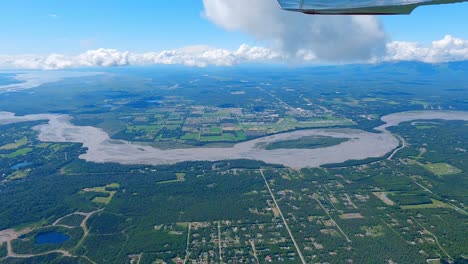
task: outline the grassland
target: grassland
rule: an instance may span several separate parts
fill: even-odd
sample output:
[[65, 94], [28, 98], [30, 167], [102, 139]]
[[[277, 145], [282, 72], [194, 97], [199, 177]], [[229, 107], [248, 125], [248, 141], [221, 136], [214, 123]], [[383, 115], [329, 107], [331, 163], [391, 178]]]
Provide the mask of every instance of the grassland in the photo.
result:
[[13, 180], [26, 178], [28, 176], [29, 172], [29, 170], [18, 170], [14, 172], [7, 177], [8, 180]]
[[428, 170], [434, 174], [438, 176], [444, 176], [458, 174], [462, 172], [463, 171], [447, 163], [426, 163], [428, 164], [424, 164], [423, 167]]
[[22, 146], [26, 145], [28, 142], [27, 138], [25, 137], [22, 138], [13, 143], [6, 144], [0, 147], [0, 150], [10, 150], [17, 149]]
[[117, 191], [114, 189], [116, 189], [120, 188], [120, 184], [116, 183], [112, 183], [105, 186], [96, 187], [92, 188], [86, 188], [82, 190], [82, 192], [87, 193], [94, 193], [103, 194], [106, 196], [97, 196], [92, 199], [93, 202], [99, 204], [109, 204], [112, 200]]
[[34, 150], [31, 148], [21, 148], [23, 149], [19, 149], [11, 153], [2, 155], [2, 156], [6, 158], [11, 159], [26, 155], [27, 154]]
[[401, 206], [402, 209], [410, 210], [413, 209], [428, 209], [447, 208], [451, 208], [451, 206], [443, 202], [437, 200], [431, 199], [432, 201], [432, 203], [426, 204], [408, 205]]
[[175, 173], [176, 179], [172, 180], [170, 180], [158, 182], [158, 184], [166, 184], [175, 183], [184, 182], [185, 180], [185, 178], [186, 174], [184, 173]]

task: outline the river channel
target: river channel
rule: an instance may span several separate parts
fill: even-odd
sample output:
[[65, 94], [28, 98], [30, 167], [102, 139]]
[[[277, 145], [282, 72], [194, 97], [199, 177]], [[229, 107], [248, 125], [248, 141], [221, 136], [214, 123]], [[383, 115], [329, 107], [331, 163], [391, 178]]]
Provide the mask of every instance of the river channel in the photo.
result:
[[[70, 123], [71, 117], [67, 115], [43, 114], [20, 116], [7, 112], [0, 112], [0, 125], [21, 122], [41, 120], [48, 120], [47, 124], [36, 126], [33, 129], [39, 132], [39, 140], [45, 142], [72, 142], [81, 143], [88, 150], [79, 157], [87, 161], [99, 163], [112, 162], [123, 164], [143, 164], [150, 165], [173, 164], [185, 161], [212, 161], [242, 159], [260, 160], [268, 163], [279, 164], [293, 168], [316, 167], [327, 164], [340, 163], [350, 160], [359, 160], [384, 156], [398, 147], [400, 143], [398, 139], [386, 129], [404, 122], [419, 120], [461, 120], [468, 121], [468, 112], [456, 111], [412, 111], [391, 114], [380, 118], [386, 123], [375, 129], [380, 132], [374, 133], [356, 129], [343, 128], [298, 130], [264, 137], [239, 143], [229, 147], [200, 147], [177, 149], [160, 149], [151, 146], [110, 139], [109, 135], [101, 129], [89, 126], [77, 126]], [[349, 139], [348, 141], [332, 146], [313, 149], [283, 149], [267, 150], [261, 147], [273, 142], [298, 139], [307, 136], [323, 136]]]

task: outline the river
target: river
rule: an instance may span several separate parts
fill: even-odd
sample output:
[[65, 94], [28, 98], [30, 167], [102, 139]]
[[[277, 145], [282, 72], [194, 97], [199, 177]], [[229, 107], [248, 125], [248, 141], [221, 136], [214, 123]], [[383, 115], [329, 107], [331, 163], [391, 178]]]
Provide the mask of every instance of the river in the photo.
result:
[[[39, 140], [46, 142], [71, 142], [82, 143], [88, 150], [79, 157], [87, 161], [99, 163], [112, 162], [123, 164], [143, 164], [150, 165], [173, 164], [185, 161], [213, 161], [239, 159], [248, 159], [259, 160], [269, 163], [280, 164], [293, 168], [316, 167], [327, 164], [340, 163], [350, 160], [359, 160], [384, 156], [399, 146], [399, 140], [387, 130], [388, 127], [395, 126], [406, 121], [439, 119], [444, 120], [461, 120], [468, 121], [468, 112], [454, 111], [412, 111], [390, 114], [381, 118], [386, 124], [375, 128], [381, 133], [373, 133], [357, 129], [318, 129], [302, 130], [278, 134], [264, 137], [239, 143], [229, 147], [202, 147], [164, 150], [149, 146], [117, 140], [110, 139], [108, 134], [99, 128], [88, 126], [75, 126], [70, 121], [71, 117], [67, 115], [45, 114], [18, 116], [8, 112], [0, 112], [0, 125], [20, 122], [40, 120], [48, 120], [47, 124], [36, 126], [33, 129], [39, 132]], [[272, 142], [296, 139], [307, 136], [324, 136], [350, 139], [347, 141], [333, 146], [315, 149], [284, 149], [266, 150], [260, 147]]]

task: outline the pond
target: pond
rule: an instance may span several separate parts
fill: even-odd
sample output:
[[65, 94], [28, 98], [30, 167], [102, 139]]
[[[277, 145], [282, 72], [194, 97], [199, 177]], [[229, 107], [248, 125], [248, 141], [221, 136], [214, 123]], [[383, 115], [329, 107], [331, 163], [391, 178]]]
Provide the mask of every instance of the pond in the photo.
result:
[[69, 240], [69, 236], [63, 233], [57, 232], [44, 232], [36, 235], [35, 239], [35, 243], [39, 245], [48, 244], [61, 244]]
[[11, 170], [18, 170], [29, 166], [33, 164], [29, 162], [20, 162], [22, 163], [18, 163], [10, 167]]

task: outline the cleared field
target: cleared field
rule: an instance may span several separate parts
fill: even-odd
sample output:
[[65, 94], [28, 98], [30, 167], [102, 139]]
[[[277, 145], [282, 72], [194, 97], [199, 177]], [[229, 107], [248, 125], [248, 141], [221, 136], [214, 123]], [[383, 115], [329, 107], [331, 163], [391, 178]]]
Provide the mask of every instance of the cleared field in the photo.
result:
[[222, 128], [218, 127], [209, 127], [207, 128], [203, 128], [202, 130], [202, 134], [213, 135], [223, 134], [222, 133]]
[[449, 164], [445, 163], [427, 163], [429, 164], [424, 164], [423, 167], [428, 170], [434, 174], [438, 176], [443, 176], [457, 174], [462, 172], [463, 171]]
[[186, 173], [176, 173], [177, 180], [180, 181], [185, 181], [185, 179]]
[[186, 133], [179, 139], [186, 140], [198, 140], [199, 136], [199, 133]]
[[119, 188], [121, 186], [117, 183], [112, 183], [105, 186], [96, 187], [92, 188], [86, 188], [81, 191], [86, 192], [93, 192], [98, 193], [109, 194], [105, 197], [96, 197], [92, 200], [94, 203], [105, 204], [109, 204], [117, 191], [113, 189]]
[[335, 98], [331, 101], [329, 101], [330, 103], [337, 104], [345, 105], [353, 107], [362, 107], [359, 100], [349, 97], [345, 98]]
[[127, 130], [130, 132], [141, 131], [147, 131], [152, 132], [157, 131], [162, 127], [158, 125], [149, 125], [147, 126], [141, 125], [137, 126], [127, 126]]
[[374, 195], [387, 205], [392, 206], [396, 204], [392, 201], [392, 200], [387, 197], [387, 193], [383, 192], [373, 192]]
[[200, 137], [200, 141], [207, 142], [214, 142], [225, 141], [225, 140], [224, 136], [220, 135], [221, 136], [202, 136]]
[[168, 184], [173, 183], [184, 182], [185, 180], [185, 178], [186, 174], [184, 173], [175, 173], [176, 177], [176, 179], [172, 180], [158, 182], [157, 184]]
[[384, 229], [382, 226], [378, 225], [376, 226], [364, 226], [360, 228], [364, 231], [365, 231], [365, 235], [371, 237], [377, 237], [384, 236], [385, 234]]
[[8, 180], [12, 180], [26, 178], [28, 175], [28, 170], [17, 170], [7, 177]]
[[401, 206], [410, 205], [415, 205], [430, 204], [433, 202], [432, 201], [428, 196], [419, 194], [403, 193], [401, 194], [394, 194], [392, 198], [397, 204]]
[[402, 209], [426, 209], [445, 208], [451, 208], [451, 206], [447, 204], [437, 200], [431, 199], [433, 203], [427, 204], [409, 205], [401, 206]]
[[28, 142], [27, 138], [25, 137], [22, 138], [13, 143], [11, 143], [4, 145], [0, 147], [0, 150], [11, 150], [16, 149], [27, 144]]
[[311, 128], [333, 127], [338, 126], [350, 126], [356, 124], [352, 121], [347, 119], [339, 118], [331, 116], [320, 118], [314, 118], [308, 121], [299, 121], [292, 117], [287, 117], [279, 119], [276, 123], [243, 123], [243, 128], [248, 130], [263, 131], [270, 133], [276, 133], [289, 130]]
[[339, 216], [342, 219], [363, 219], [364, 217], [359, 213], [346, 213], [348, 214], [343, 214]]
[[18, 149], [17, 151], [4, 155], [3, 156], [7, 158], [14, 158], [25, 155], [32, 151], [34, 149], [30, 148], [24, 148], [22, 149]]

